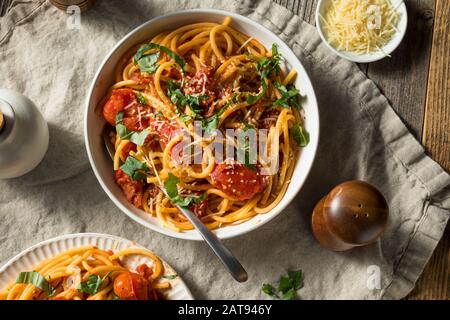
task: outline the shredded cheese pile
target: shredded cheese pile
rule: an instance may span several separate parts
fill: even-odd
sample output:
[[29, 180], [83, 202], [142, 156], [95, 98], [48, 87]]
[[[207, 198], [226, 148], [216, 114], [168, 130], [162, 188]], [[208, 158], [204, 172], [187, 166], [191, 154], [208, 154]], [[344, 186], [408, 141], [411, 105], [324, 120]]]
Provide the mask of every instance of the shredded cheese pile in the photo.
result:
[[345, 51], [360, 54], [366, 54], [378, 51], [382, 51], [382, 47], [389, 42], [393, 35], [398, 31], [396, 27], [399, 20], [399, 14], [393, 6], [390, 0], [332, 0], [330, 6], [324, 16], [320, 15], [322, 22], [322, 28], [329, 43], [339, 51]]

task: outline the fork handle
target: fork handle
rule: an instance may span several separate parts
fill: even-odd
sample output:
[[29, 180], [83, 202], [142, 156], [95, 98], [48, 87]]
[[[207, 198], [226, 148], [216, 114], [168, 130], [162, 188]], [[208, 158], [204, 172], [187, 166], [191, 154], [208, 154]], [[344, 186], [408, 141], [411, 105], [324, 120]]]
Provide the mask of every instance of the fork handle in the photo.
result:
[[224, 265], [228, 270], [235, 280], [239, 282], [245, 282], [248, 278], [248, 274], [240, 263], [233, 255], [224, 245], [217, 236], [206, 227], [203, 223], [193, 212], [188, 209], [178, 206], [177, 207], [187, 218], [194, 226], [208, 244]]

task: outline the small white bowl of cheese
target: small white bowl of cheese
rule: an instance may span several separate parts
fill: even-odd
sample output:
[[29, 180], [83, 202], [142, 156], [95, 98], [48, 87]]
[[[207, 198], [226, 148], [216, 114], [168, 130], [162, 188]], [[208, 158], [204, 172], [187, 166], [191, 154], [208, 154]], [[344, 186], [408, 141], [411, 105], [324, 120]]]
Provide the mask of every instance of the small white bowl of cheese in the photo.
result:
[[316, 26], [320, 36], [327, 47], [341, 57], [353, 62], [362, 63], [367, 63], [377, 61], [390, 55], [400, 44], [406, 32], [407, 26], [407, 11], [406, 6], [402, 0], [319, 0], [316, 11]]

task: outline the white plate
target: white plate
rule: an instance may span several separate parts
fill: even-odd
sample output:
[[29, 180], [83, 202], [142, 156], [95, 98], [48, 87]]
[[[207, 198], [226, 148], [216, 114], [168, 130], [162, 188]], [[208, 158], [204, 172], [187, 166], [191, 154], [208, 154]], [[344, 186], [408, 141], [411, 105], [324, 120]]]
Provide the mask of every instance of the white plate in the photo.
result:
[[[79, 234], [73, 234], [65, 235], [50, 239], [34, 245], [20, 253], [10, 260], [0, 268], [0, 290], [10, 283], [15, 281], [20, 272], [33, 270], [34, 266], [44, 260], [52, 257], [64, 251], [86, 245], [94, 245], [100, 249], [118, 251], [132, 247], [146, 248], [129, 240], [115, 236], [105, 234], [89, 233], [81, 233]], [[193, 296], [179, 275], [175, 279], [169, 280], [172, 287], [165, 292], [167, 299], [172, 300], [193, 300]], [[166, 275], [170, 275], [177, 274], [172, 267], [161, 259], [164, 265]], [[140, 261], [145, 262], [146, 257], [139, 257]]]
[[257, 215], [244, 223], [233, 225], [229, 225], [215, 230], [216, 235], [221, 239], [230, 238], [244, 234], [261, 226], [274, 218], [294, 199], [304, 183], [311, 169], [317, 149], [319, 138], [319, 114], [315, 94], [310, 80], [304, 67], [286, 44], [272, 32], [250, 19], [237, 14], [220, 10], [206, 9], [196, 9], [180, 11], [157, 17], [133, 30], [127, 35], [111, 50], [98, 69], [91, 86], [86, 103], [84, 132], [87, 151], [92, 168], [99, 182], [109, 197], [123, 212], [136, 221], [145, 226], [160, 233], [177, 238], [192, 240], [203, 240], [196, 230], [191, 230], [179, 233], [163, 227], [158, 220], [142, 210], [133, 207], [125, 198], [121, 190], [114, 181], [112, 161], [105, 151], [101, 135], [105, 121], [95, 113], [95, 109], [100, 100], [106, 95], [114, 80], [114, 69], [122, 57], [131, 47], [150, 39], [155, 35], [165, 30], [172, 29], [188, 24], [202, 21], [223, 22], [224, 18], [228, 16], [232, 17], [232, 26], [242, 32], [257, 39], [269, 49], [274, 42], [278, 44], [279, 50], [289, 68], [297, 70], [298, 74], [295, 84], [305, 98], [302, 105], [306, 115], [305, 126], [310, 135], [310, 143], [302, 152], [294, 170], [293, 177], [285, 195], [279, 204], [269, 213]]
[[358, 63], [368, 63], [380, 60], [391, 54], [400, 44], [404, 37], [407, 27], [407, 11], [405, 3], [401, 0], [391, 0], [392, 5], [400, 14], [400, 18], [397, 27], [398, 31], [393, 36], [391, 40], [382, 47], [382, 51], [373, 52], [373, 53], [359, 55], [351, 52], [337, 50], [329, 43], [322, 30], [322, 23], [320, 15], [324, 16], [327, 9], [331, 4], [331, 0], [319, 0], [316, 10], [315, 18], [317, 29], [322, 40], [331, 51], [343, 58], [350, 61]]

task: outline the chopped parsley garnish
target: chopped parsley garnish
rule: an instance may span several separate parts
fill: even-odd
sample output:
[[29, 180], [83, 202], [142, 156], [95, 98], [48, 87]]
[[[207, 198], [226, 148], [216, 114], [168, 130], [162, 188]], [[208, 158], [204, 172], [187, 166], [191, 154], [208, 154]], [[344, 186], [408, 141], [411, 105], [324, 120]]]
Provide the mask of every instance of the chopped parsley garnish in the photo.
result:
[[148, 129], [143, 130], [139, 132], [131, 131], [127, 129], [123, 123], [123, 118], [124, 114], [123, 112], [119, 112], [116, 116], [116, 130], [121, 140], [129, 140], [139, 146], [141, 146], [144, 144], [147, 137], [150, 133], [150, 130]]
[[288, 271], [288, 276], [282, 276], [279, 281], [277, 288], [270, 284], [263, 284], [262, 289], [263, 292], [272, 297], [278, 299], [289, 300], [293, 300], [297, 299], [296, 291], [303, 287], [303, 275], [301, 269], [296, 271]]
[[278, 89], [282, 96], [273, 103], [273, 106], [281, 106], [285, 108], [290, 108], [291, 106], [297, 109], [297, 110], [301, 109], [300, 100], [300, 93], [298, 89], [293, 85], [285, 86], [278, 82], [274, 82], [275, 86]]
[[87, 293], [93, 295], [97, 293], [105, 280], [109, 275], [111, 273], [107, 273], [102, 279], [100, 276], [96, 275], [90, 275], [87, 281], [83, 282], [80, 283], [77, 289], [81, 292], [83, 293]]
[[184, 197], [179, 194], [177, 186], [180, 181], [180, 179], [169, 172], [168, 178], [164, 184], [167, 194], [172, 203], [177, 205], [181, 207], [187, 207], [193, 203], [195, 204], [199, 204], [206, 199], [206, 193], [204, 193], [200, 196], [186, 196]]
[[256, 68], [260, 75], [261, 79], [261, 83], [262, 91], [257, 95], [248, 95], [246, 99], [248, 104], [254, 104], [265, 96], [268, 88], [266, 80], [269, 79], [272, 74], [279, 75], [281, 70], [280, 66], [281, 56], [278, 52], [278, 46], [274, 43], [272, 46], [272, 57], [269, 58], [267, 57], [262, 58], [257, 64]]
[[128, 156], [124, 164], [120, 167], [128, 176], [134, 180], [140, 180], [144, 178], [145, 178], [148, 169], [145, 163], [141, 162], [135, 158], [131, 156]]
[[301, 125], [297, 124], [295, 124], [291, 129], [292, 135], [294, 140], [300, 148], [301, 147], [306, 147], [308, 144], [310, 140], [309, 134]]
[[178, 277], [178, 275], [176, 274], [173, 274], [169, 275], [163, 275], [162, 278], [170, 280], [172, 280]]
[[[144, 63], [145, 67], [147, 67], [152, 70], [154, 70], [150, 72], [155, 72], [158, 66], [157, 61], [159, 57], [159, 52], [157, 52], [158, 56], [156, 57], [156, 53], [154, 53], [147, 55], [145, 53], [152, 49], [156, 49], [164, 53], [171, 58], [180, 66], [183, 73], [185, 73], [185, 69], [186, 63], [183, 58], [182, 58], [174, 52], [168, 48], [155, 43], [151, 43], [142, 46], [136, 53], [134, 57], [134, 62], [141, 67], [140, 61], [146, 57], [153, 56], [153, 57], [145, 59], [147, 60]], [[141, 71], [145, 71], [142, 68]]]
[[40, 289], [44, 291], [49, 297], [53, 296], [56, 292], [55, 288], [39, 273], [35, 271], [30, 271], [32, 272], [21, 272], [17, 278], [15, 283], [31, 284]]

